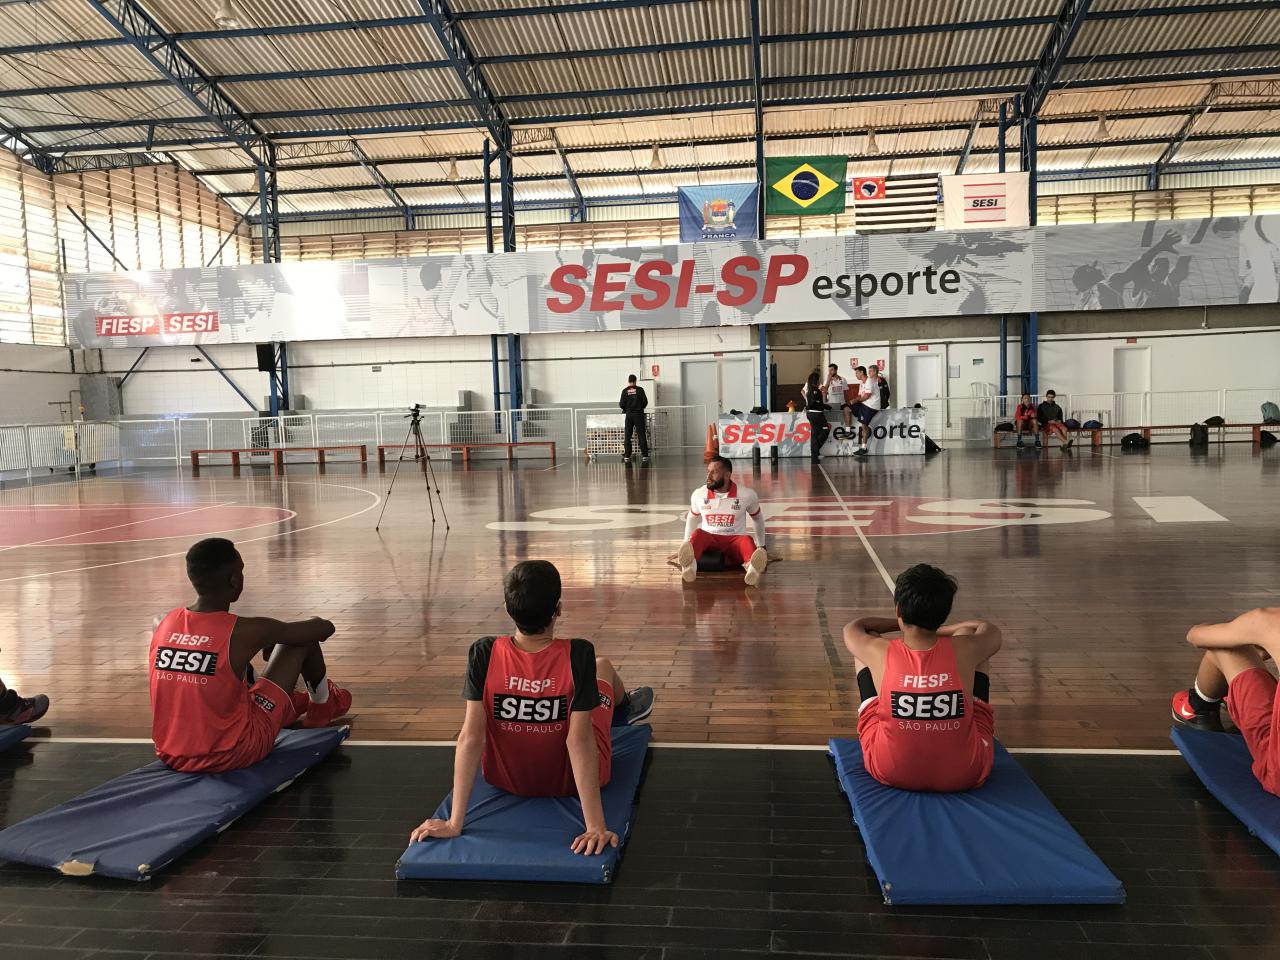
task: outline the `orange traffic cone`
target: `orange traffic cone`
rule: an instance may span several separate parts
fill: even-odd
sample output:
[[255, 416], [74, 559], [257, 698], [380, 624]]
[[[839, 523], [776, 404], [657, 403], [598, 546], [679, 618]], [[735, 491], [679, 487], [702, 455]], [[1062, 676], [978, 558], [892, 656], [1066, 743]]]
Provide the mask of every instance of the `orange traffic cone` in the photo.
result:
[[704, 463], [709, 463], [713, 457], [718, 456], [718, 442], [716, 434], [716, 429], [714, 424], [708, 424], [707, 431], [706, 445], [704, 451]]

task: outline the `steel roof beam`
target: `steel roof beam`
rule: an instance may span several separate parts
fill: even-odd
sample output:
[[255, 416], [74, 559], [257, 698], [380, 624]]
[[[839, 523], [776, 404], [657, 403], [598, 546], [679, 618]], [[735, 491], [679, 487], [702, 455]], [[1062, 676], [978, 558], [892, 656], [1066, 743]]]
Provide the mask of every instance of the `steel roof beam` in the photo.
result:
[[[1148, 119], [1186, 115], [1186, 107], [1145, 110], [1107, 112], [1108, 120]], [[283, 164], [280, 172], [307, 172], [358, 167], [354, 160], [322, 160], [313, 163]], [[650, 149], [651, 143], [569, 147], [566, 151], [571, 156], [598, 154]], [[894, 127], [893, 133], [928, 133], [951, 132], [971, 129], [972, 123], [943, 123], [923, 125]], [[1214, 107], [1217, 113], [1249, 112], [1280, 109], [1280, 87], [1273, 102], [1258, 104], [1227, 104]], [[778, 142], [816, 139], [844, 135], [844, 131], [806, 132], [770, 133], [769, 140]], [[1066, 114], [1041, 117], [1041, 130], [1055, 125], [1096, 120], [1096, 112], [1085, 114]], [[380, 168], [402, 165], [413, 165], [442, 159], [438, 157], [411, 156], [378, 158], [376, 162]], [[736, 145], [754, 143], [754, 135], [699, 140], [697, 146]], [[224, 167], [200, 170], [201, 176], [228, 176], [252, 173], [251, 169], [244, 167]], [[555, 156], [555, 150], [518, 150], [515, 155], [521, 158], [545, 158]], [[482, 161], [482, 153], [449, 155], [459, 161]], [[682, 139], [678, 141], [658, 141], [659, 146], [687, 146], [689, 141]], [[341, 152], [330, 148], [321, 152], [326, 156]], [[518, 133], [526, 128], [514, 127], [512, 131]], [[280, 149], [282, 161], [285, 151]]]
[[[575, 179], [581, 181], [639, 175], [683, 174], [752, 169], [754, 161], [744, 160], [688, 166], [672, 166], [650, 171], [642, 169], [576, 172]], [[1121, 138], [1107, 141], [1039, 143], [1040, 153], [1051, 153], [1056, 151], [1114, 147], [1151, 146], [1167, 143], [1166, 137]], [[278, 191], [281, 196], [325, 194], [331, 192], [359, 192], [382, 189], [378, 184], [348, 184], [339, 186], [327, 185], [322, 186], [283, 188]], [[866, 159], [888, 162], [906, 160], [959, 156], [961, 152], [954, 149], [920, 151], [882, 152]], [[387, 181], [396, 190], [459, 186], [478, 186], [484, 182], [479, 177], [459, 180], [423, 180]], [[1218, 142], [1273, 138], [1278, 134], [1266, 132], [1246, 133], [1219, 133], [1194, 135], [1188, 139], [1194, 142]], [[561, 175], [545, 174], [523, 174], [513, 178], [514, 183], [547, 183], [561, 179]], [[221, 193], [223, 199], [247, 199], [258, 196], [256, 189]], [[969, 156], [996, 154], [996, 147], [970, 148]], [[243, 176], [253, 172], [247, 170], [237, 174]], [[203, 172], [195, 172], [195, 176], [209, 176]], [[279, 171], [286, 174], [289, 168], [285, 167]]]
[[1190, 113], [1174, 137], [1148, 172], [1148, 184], [1150, 189], [1156, 189], [1162, 171], [1173, 159], [1178, 151], [1189, 138], [1196, 123], [1212, 106], [1218, 94], [1217, 86], [1213, 84], [1195, 110]]
[[[399, 194], [396, 189], [382, 174], [356, 141], [352, 140], [350, 144], [350, 152], [361, 168], [366, 172], [388, 199], [400, 209], [405, 216], [407, 225], [412, 223], [412, 213], [409, 205]], [[277, 196], [287, 194], [288, 190], [276, 189]]]
[[1091, 0], [1064, 0], [1061, 10], [1025, 90], [1020, 99], [1020, 114], [1025, 118], [1038, 116], [1040, 108], [1056, 82], [1059, 69], [1067, 59], [1069, 50], [1088, 11]]
[[[496, 105], [584, 99], [606, 99], [620, 96], [649, 95], [749, 87], [753, 80], [749, 77], [741, 79], [704, 81], [685, 84], [668, 84], [638, 87], [514, 95], [497, 99]], [[391, 103], [338, 105], [251, 113], [246, 117], [253, 122], [276, 120], [456, 108], [476, 104], [473, 98]], [[1211, 53], [1237, 53], [1276, 52], [1272, 45], [1255, 45], [1247, 47], [1149, 51], [1133, 54], [1118, 54], [1101, 57], [1067, 57], [1063, 62], [1070, 64], [1084, 64], [1115, 60], [1130, 61], [1207, 55]], [[23, 132], [31, 134], [60, 133], [97, 129], [104, 123], [120, 126], [148, 125], [171, 126], [208, 122], [208, 115], [157, 118], [145, 122], [97, 119], [26, 127]], [[835, 82], [918, 77], [919, 68], [896, 69], [762, 78], [761, 83], [767, 86], [819, 82]], [[1024, 61], [953, 65], [939, 71], [954, 74], [1024, 69], [1038, 66], [1036, 61]], [[1078, 82], [1065, 80], [1057, 86], [1081, 87], [1103, 83], [1110, 85], [1144, 82], [1139, 78], [1120, 77]], [[900, 100], [924, 94], [913, 91], [886, 95]], [[768, 106], [783, 106], [789, 101], [765, 99]], [[1280, 72], [1279, 64], [1272, 68], [1248, 68]], [[327, 75], [322, 71], [315, 71], [314, 76]], [[742, 105], [755, 105], [748, 98]], [[1228, 72], [1214, 71], [1214, 77]], [[725, 109], [726, 105], [718, 104], [714, 108]], [[529, 118], [526, 122], [537, 122], [538, 118]]]
[[[405, 16], [357, 21], [293, 24], [184, 32], [144, 37], [147, 42], [158, 42], [165, 39], [177, 42], [219, 40], [325, 33], [372, 29], [380, 29], [429, 24], [427, 16]], [[0, 57], [129, 45], [129, 41], [116, 37], [109, 37], [5, 47], [0, 47]]]
[[512, 141], [510, 126], [480, 69], [466, 39], [456, 22], [456, 18], [445, 0], [419, 0], [419, 4], [479, 118], [497, 145], [500, 152], [510, 153]]
[[91, 6], [171, 83], [184, 97], [201, 111], [207, 119], [223, 130], [256, 165], [263, 166], [268, 163], [268, 153], [264, 135], [173, 40], [167, 37], [156, 22], [135, 0], [91, 0]]

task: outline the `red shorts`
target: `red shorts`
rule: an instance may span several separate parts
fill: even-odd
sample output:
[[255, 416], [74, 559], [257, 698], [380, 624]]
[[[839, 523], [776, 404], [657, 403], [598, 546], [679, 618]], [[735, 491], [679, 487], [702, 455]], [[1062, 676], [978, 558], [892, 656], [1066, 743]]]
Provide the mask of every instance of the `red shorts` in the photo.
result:
[[1253, 760], [1252, 771], [1266, 792], [1280, 796], [1280, 710], [1277, 705], [1277, 680], [1266, 668], [1258, 667], [1238, 674], [1230, 681], [1227, 704], [1231, 717], [1243, 735]]
[[963, 743], [948, 743], [944, 758], [935, 751], [911, 749], [914, 740], [927, 748], [930, 744], [918, 734], [903, 735], [896, 730], [896, 722], [883, 713], [879, 701], [871, 702], [859, 712], [857, 719], [858, 738], [862, 746], [864, 767], [872, 777], [888, 786], [906, 790], [930, 792], [962, 792], [980, 787], [989, 776], [993, 765], [994, 713], [989, 703], [974, 697], [969, 735]]
[[264, 677], [257, 680], [250, 688], [252, 703], [247, 712], [241, 737], [235, 747], [225, 751], [195, 758], [162, 758], [168, 766], [181, 772], [215, 773], [242, 769], [263, 760], [272, 751], [277, 734], [296, 719], [291, 697], [274, 682]]
[[754, 538], [744, 535], [722, 535], [709, 533], [699, 528], [692, 535], [690, 542], [696, 558], [700, 558], [707, 549], [719, 550], [723, 555], [726, 568], [744, 566], [749, 560], [756, 548]]

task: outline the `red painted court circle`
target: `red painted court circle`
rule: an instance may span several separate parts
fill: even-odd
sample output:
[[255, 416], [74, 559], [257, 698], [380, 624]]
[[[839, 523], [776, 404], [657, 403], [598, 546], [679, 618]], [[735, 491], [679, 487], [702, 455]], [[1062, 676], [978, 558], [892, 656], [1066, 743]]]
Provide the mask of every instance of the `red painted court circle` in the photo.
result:
[[199, 538], [282, 522], [295, 516], [293, 511], [275, 506], [251, 506], [233, 503], [110, 503], [59, 505], [0, 505], [0, 550], [24, 547], [103, 544], [178, 538]]

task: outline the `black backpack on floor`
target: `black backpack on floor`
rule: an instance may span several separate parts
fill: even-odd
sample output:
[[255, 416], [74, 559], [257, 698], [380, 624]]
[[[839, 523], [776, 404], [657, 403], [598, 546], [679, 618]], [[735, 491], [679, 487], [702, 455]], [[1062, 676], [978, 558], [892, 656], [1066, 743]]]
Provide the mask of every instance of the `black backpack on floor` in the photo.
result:
[[1190, 431], [1189, 444], [1196, 447], [1203, 446], [1207, 446], [1209, 442], [1209, 430], [1206, 424], [1199, 423], [1191, 426]]
[[925, 454], [934, 454], [941, 451], [941, 447], [929, 437], [926, 434], [925, 439]]
[[1224, 418], [1220, 416], [1213, 416], [1205, 420], [1204, 424], [1209, 427], [1219, 427], [1225, 424]]
[[1142, 450], [1150, 447], [1150, 441], [1139, 433], [1133, 433], [1127, 434], [1120, 440], [1120, 445], [1123, 450]]
[[1260, 445], [1264, 447], [1270, 446], [1277, 443], [1277, 438], [1275, 434], [1265, 430], [1260, 432]]

